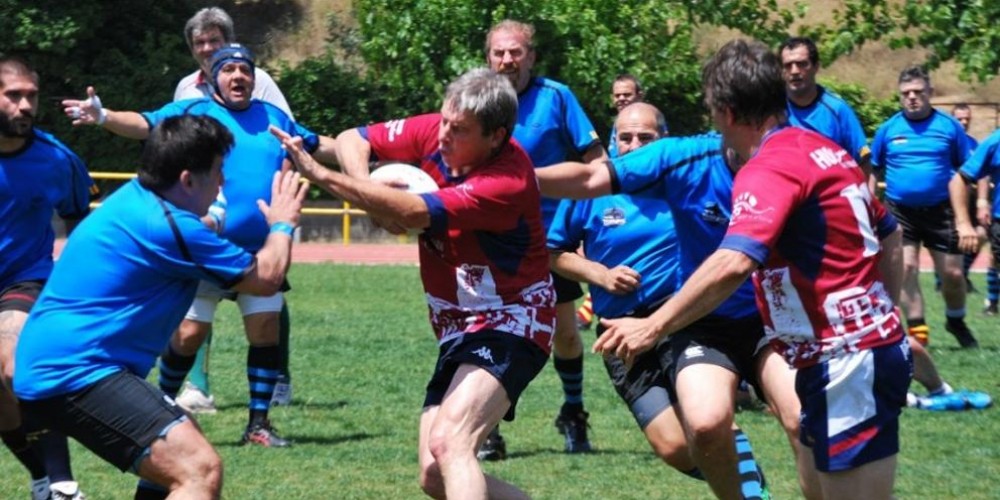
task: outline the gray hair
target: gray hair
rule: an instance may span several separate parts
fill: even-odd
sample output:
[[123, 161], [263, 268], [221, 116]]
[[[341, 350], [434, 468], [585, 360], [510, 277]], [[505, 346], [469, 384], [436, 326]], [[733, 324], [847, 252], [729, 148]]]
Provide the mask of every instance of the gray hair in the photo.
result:
[[527, 51], [534, 51], [534, 41], [535, 29], [532, 24], [522, 22], [510, 19], [506, 19], [501, 21], [492, 27], [487, 34], [485, 44], [485, 51], [487, 56], [489, 56], [491, 40], [494, 33], [501, 32], [507, 32], [520, 34], [524, 36]]
[[224, 10], [218, 7], [208, 7], [200, 10], [189, 19], [185, 25], [184, 31], [185, 39], [189, 49], [193, 49], [192, 44], [192, 40], [196, 32], [203, 32], [213, 27], [219, 29], [224, 39], [225, 44], [231, 42], [235, 37], [233, 20]]
[[503, 127], [507, 130], [503, 144], [508, 141], [515, 125], [518, 111], [517, 93], [507, 78], [487, 68], [477, 68], [468, 71], [448, 85], [444, 99], [444, 104], [459, 112], [472, 112], [482, 127], [484, 135], [488, 135]]

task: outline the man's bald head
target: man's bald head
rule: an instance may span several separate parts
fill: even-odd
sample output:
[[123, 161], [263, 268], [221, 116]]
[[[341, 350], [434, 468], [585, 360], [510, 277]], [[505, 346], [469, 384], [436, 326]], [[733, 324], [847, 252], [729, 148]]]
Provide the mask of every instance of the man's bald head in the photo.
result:
[[643, 102], [636, 102], [627, 106], [620, 111], [615, 122], [617, 148], [620, 155], [624, 155], [649, 143], [667, 135], [667, 127], [664, 115], [653, 105]]

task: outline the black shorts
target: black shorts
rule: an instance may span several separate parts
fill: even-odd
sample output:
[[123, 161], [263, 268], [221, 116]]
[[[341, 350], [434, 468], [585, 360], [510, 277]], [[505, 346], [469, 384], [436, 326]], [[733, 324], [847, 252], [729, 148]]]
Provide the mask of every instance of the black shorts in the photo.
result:
[[677, 402], [675, 388], [677, 374], [687, 366], [699, 364], [709, 364], [722, 367], [735, 373], [753, 386], [757, 394], [764, 394], [759, 385], [754, 368], [756, 356], [767, 344], [761, 319], [757, 314], [746, 318], [734, 319], [711, 316], [707, 316], [695, 322], [671, 336], [671, 343], [673, 369], [671, 382], [668, 387], [672, 401]]
[[963, 253], [958, 249], [958, 237], [954, 221], [954, 212], [949, 202], [927, 207], [915, 207], [903, 205], [887, 200], [887, 205], [903, 229], [903, 243], [922, 244], [930, 250], [951, 254], [959, 254]]
[[519, 397], [528, 385], [538, 374], [548, 361], [548, 355], [530, 340], [511, 334], [488, 330], [460, 336], [441, 345], [435, 370], [426, 388], [424, 407], [437, 406], [441, 404], [459, 366], [463, 364], [475, 365], [485, 370], [498, 379], [505, 390], [511, 405], [503, 419], [510, 421], [514, 419], [516, 406]]
[[147, 455], [151, 445], [174, 426], [186, 420], [187, 416], [175, 402], [154, 386], [128, 371], [120, 371], [78, 392], [40, 400], [24, 400], [20, 402], [27, 432], [34, 434], [53, 429], [73, 438], [106, 461], [123, 471], [137, 472], [139, 461]]
[[13, 310], [28, 313], [36, 302], [41, 292], [45, 282], [42, 280], [32, 280], [15, 283], [0, 291], [0, 312]]
[[583, 296], [583, 291], [580, 283], [561, 276], [557, 273], [551, 272], [554, 287], [556, 294], [556, 303], [559, 304], [575, 301]]
[[[621, 359], [612, 355], [603, 356], [604, 365], [617, 393], [628, 406], [639, 427], [643, 429], [657, 416], [670, 407], [670, 396], [671, 370], [673, 357], [668, 336], [659, 342], [653, 349], [641, 354], [635, 358], [630, 370]], [[625, 317], [648, 317], [660, 304], [625, 315]], [[595, 332], [599, 338], [606, 329], [599, 322]]]

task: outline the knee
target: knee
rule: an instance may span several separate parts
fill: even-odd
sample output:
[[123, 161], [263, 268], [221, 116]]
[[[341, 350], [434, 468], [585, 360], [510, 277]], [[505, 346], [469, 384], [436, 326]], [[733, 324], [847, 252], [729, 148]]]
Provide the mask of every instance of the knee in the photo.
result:
[[703, 454], [715, 449], [726, 447], [732, 447], [732, 437], [731, 422], [724, 421], [724, 419], [712, 419], [693, 422], [690, 422], [688, 426], [688, 438], [691, 446], [699, 450]]
[[180, 483], [199, 491], [209, 494], [211, 498], [218, 498], [221, 493], [223, 478], [223, 469], [222, 460], [211, 446], [204, 446], [187, 458], [184, 477], [178, 478]]
[[446, 497], [444, 483], [437, 461], [421, 466], [420, 479], [420, 487], [425, 494], [433, 498], [442, 499]]
[[693, 466], [691, 462], [689, 452], [684, 441], [679, 442], [652, 442], [650, 443], [656, 455], [669, 466], [682, 472], [690, 470]]

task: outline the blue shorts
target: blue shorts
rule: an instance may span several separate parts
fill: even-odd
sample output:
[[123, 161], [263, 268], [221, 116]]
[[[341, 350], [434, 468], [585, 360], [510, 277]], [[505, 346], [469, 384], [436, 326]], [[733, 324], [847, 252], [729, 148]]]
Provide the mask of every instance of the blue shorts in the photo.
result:
[[800, 442], [812, 449], [816, 467], [821, 472], [833, 472], [852, 469], [896, 454], [899, 450], [898, 421], [901, 410], [906, 404], [906, 395], [912, 376], [913, 366], [908, 344], [905, 338], [898, 343], [861, 351], [798, 370], [796, 377], [796, 392], [802, 404]]
[[516, 405], [520, 395], [527, 386], [538, 374], [548, 361], [548, 355], [532, 341], [512, 334], [489, 330], [462, 335], [441, 345], [435, 371], [427, 386], [424, 407], [441, 405], [459, 365], [466, 364], [477, 366], [487, 371], [500, 381], [512, 405], [503, 418], [509, 421], [514, 419]]

